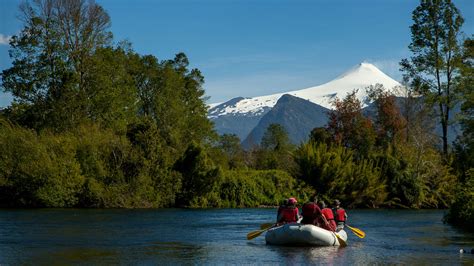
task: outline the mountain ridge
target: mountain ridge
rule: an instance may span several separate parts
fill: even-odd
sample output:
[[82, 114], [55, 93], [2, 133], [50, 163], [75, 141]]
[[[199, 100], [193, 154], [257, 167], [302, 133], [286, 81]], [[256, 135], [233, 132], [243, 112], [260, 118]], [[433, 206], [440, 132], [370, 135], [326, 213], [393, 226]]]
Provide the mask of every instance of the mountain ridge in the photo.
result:
[[280, 124], [287, 132], [291, 143], [297, 144], [308, 140], [310, 131], [316, 127], [322, 127], [326, 125], [328, 120], [327, 114], [330, 110], [306, 100], [288, 94], [284, 94], [273, 108], [263, 116], [257, 124], [243, 141], [242, 143], [243, 147], [248, 148], [259, 144], [265, 132], [270, 124]]

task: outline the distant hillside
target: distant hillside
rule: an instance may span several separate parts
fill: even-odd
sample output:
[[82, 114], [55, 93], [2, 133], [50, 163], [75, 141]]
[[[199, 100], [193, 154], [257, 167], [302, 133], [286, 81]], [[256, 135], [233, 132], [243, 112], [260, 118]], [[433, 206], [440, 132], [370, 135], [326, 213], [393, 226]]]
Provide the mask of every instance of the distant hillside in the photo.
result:
[[260, 120], [271, 108], [266, 108], [262, 109], [260, 113], [249, 113], [227, 112], [227, 110], [235, 108], [236, 104], [245, 98], [241, 97], [237, 97], [228, 101], [224, 103], [219, 104], [210, 109], [208, 113], [208, 116], [214, 124], [215, 130], [220, 134], [236, 134], [241, 140], [245, 139], [252, 130], [258, 124]]
[[327, 124], [327, 112], [330, 110], [306, 100], [286, 94], [282, 96], [271, 110], [263, 116], [257, 126], [252, 130], [248, 136], [243, 142], [243, 146], [247, 148], [259, 144], [265, 131], [269, 125], [274, 123], [282, 125], [288, 133], [291, 142], [297, 144], [307, 140], [310, 132], [315, 127], [320, 127]]

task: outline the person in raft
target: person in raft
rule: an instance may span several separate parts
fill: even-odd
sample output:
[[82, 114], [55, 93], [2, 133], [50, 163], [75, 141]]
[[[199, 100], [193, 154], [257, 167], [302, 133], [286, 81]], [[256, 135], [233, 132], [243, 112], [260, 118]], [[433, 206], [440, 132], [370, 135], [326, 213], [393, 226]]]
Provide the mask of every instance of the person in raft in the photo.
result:
[[280, 218], [280, 215], [283, 209], [287, 207], [288, 203], [288, 199], [284, 199], [282, 204], [279, 207], [277, 211], [277, 221], [279, 216]]
[[321, 214], [322, 216], [321, 210], [317, 204], [318, 200], [316, 196], [313, 196], [312, 199], [313, 201], [308, 202], [303, 205], [302, 210], [302, 214], [303, 218], [301, 222], [303, 224], [311, 224], [317, 226], [319, 226], [320, 220]]
[[328, 209], [324, 201], [320, 201], [318, 204], [321, 210], [321, 212], [324, 217], [326, 221], [325, 223], [323, 220], [321, 224], [320, 222], [321, 227], [327, 230], [335, 232], [337, 226], [334, 217], [333, 211], [329, 208]]
[[337, 226], [336, 230], [338, 231], [343, 229], [347, 220], [348, 216], [345, 210], [341, 207], [340, 206], [340, 201], [336, 199], [335, 201], [334, 199], [334, 206], [333, 210], [334, 218], [336, 222]]
[[297, 201], [296, 199], [292, 197], [287, 200], [287, 202], [286, 206], [281, 206], [281, 210], [279, 207], [278, 211], [279, 213], [277, 219], [277, 224], [294, 223], [298, 221], [299, 217], [299, 212], [297, 207], [296, 206]]

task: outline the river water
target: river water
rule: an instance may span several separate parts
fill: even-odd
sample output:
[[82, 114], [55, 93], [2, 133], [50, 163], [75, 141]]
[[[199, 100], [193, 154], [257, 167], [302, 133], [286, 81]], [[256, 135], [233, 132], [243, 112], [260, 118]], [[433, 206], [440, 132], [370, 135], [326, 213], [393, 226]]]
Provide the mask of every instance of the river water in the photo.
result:
[[459, 264], [474, 265], [474, 254], [459, 254], [460, 249], [471, 250], [474, 246], [474, 234], [463, 232], [442, 223], [443, 211], [435, 210], [349, 210], [349, 224], [366, 232], [366, 238], [360, 239], [348, 230], [348, 246], [344, 248], [332, 247], [286, 247], [265, 245], [264, 235], [250, 241], [246, 240], [246, 233], [259, 229], [260, 224], [273, 221], [276, 209], [221, 209], [199, 210], [167, 209], [154, 210], [54, 209], [18, 210], [0, 209], [0, 265], [37, 264], [47, 265], [58, 264], [131, 264], [150, 265], [165, 264], [169, 265], [248, 264], [272, 264], [299, 265], [322, 264], [348, 265], [387, 264], [439, 264], [454, 265]]

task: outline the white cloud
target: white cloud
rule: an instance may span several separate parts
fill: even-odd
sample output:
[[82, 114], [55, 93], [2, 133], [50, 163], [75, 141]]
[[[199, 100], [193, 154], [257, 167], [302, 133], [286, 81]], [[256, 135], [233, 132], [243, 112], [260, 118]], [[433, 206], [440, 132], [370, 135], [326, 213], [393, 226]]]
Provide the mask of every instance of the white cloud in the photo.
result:
[[11, 36], [4, 35], [0, 33], [0, 45], [8, 45], [11, 38]]

